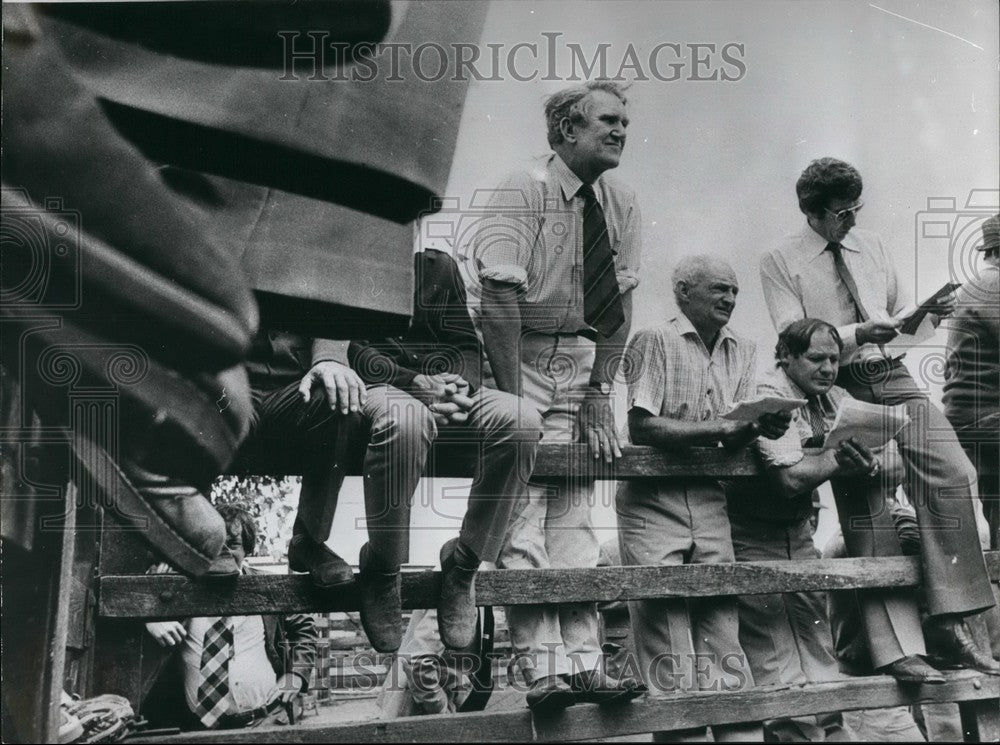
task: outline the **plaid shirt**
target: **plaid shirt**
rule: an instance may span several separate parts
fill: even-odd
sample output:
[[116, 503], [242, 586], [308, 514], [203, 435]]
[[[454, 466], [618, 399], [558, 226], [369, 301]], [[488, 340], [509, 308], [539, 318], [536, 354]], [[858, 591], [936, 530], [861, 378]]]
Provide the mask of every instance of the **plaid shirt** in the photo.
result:
[[783, 369], [777, 368], [762, 379], [758, 384], [757, 393], [761, 395], [776, 396], [786, 398], [803, 398], [810, 399], [810, 403], [792, 412], [792, 419], [789, 428], [783, 436], [776, 440], [760, 438], [754, 443], [766, 467], [778, 468], [789, 467], [799, 462], [804, 457], [803, 447], [814, 435], [811, 410], [817, 415], [817, 422], [821, 422], [824, 436], [832, 429], [840, 402], [844, 397], [849, 395], [845, 390], [836, 386], [826, 393], [817, 397], [809, 397], [789, 378]]
[[710, 352], [688, 318], [681, 313], [662, 326], [645, 328], [637, 332], [628, 344], [623, 368], [626, 372], [629, 408], [639, 407], [656, 416], [692, 422], [717, 418], [739, 401], [748, 398], [753, 391], [756, 368], [756, 344], [723, 327], [713, 348]]

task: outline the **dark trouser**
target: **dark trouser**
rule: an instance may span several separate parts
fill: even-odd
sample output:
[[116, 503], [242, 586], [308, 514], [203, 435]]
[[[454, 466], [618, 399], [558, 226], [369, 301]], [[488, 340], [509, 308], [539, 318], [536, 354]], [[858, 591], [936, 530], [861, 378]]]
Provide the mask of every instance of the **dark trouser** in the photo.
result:
[[[826, 604], [826, 594], [822, 592], [792, 592], [779, 594], [738, 596], [739, 638], [757, 685], [787, 684], [793, 685], [842, 679], [834, 654]], [[768, 522], [732, 512], [730, 518], [736, 562], [763, 561], [797, 561], [817, 558], [808, 518], [789, 523]], [[841, 712], [799, 717], [782, 717], [764, 722], [765, 740], [774, 742], [847, 741], [853, 739], [844, 728]]]
[[[363, 464], [365, 505], [369, 542], [374, 553], [390, 567], [408, 561], [410, 508], [431, 447], [439, 432], [429, 409], [407, 393], [386, 385], [369, 386], [361, 415], [345, 417], [330, 410], [324, 395], [315, 396], [308, 404], [302, 402], [297, 383], [268, 393], [255, 393], [255, 415], [251, 432], [256, 449], [279, 448], [282, 456], [299, 457], [303, 476], [299, 505], [299, 524], [317, 542], [325, 542], [329, 537], [346, 465], [357, 435], [368, 435]], [[537, 414], [513, 395], [485, 388], [475, 392], [466, 425], [447, 427], [450, 441], [477, 446], [476, 471], [460, 533], [463, 542], [483, 561], [494, 561], [504, 539], [514, 505], [526, 491], [542, 428]], [[267, 460], [276, 454], [262, 453]]]
[[[890, 511], [887, 490], [876, 479], [862, 478], [836, 479], [831, 482], [847, 556], [863, 558], [903, 555], [902, 549]], [[873, 667], [880, 668], [909, 655], [926, 653], [916, 597], [912, 589], [883, 588], [875, 590], [857, 590], [856, 596]]]
[[866, 367], [858, 364], [842, 368], [836, 382], [858, 400], [885, 405], [905, 405], [911, 421], [895, 438], [906, 467], [905, 489], [914, 507], [921, 532], [921, 558], [924, 572], [927, 603], [930, 615], [955, 614], [967, 615], [993, 606], [994, 600], [978, 538], [972, 495], [973, 468], [947, 419], [927, 398], [901, 363], [896, 363]]

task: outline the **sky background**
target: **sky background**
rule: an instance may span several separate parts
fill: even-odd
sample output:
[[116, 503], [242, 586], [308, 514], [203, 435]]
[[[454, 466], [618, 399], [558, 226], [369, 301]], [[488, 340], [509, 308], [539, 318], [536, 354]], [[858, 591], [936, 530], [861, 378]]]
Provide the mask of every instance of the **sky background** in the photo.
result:
[[[631, 43], [649, 78], [648, 57], [653, 47], [666, 42], [680, 44], [684, 57], [662, 51], [659, 72], [669, 76], [668, 62], [685, 62], [678, 81], [636, 80], [628, 92], [631, 123], [618, 177], [636, 189], [643, 212], [644, 249], [641, 283], [636, 291], [634, 327], [661, 322], [674, 313], [669, 278], [677, 259], [692, 253], [715, 253], [732, 262], [742, 287], [731, 326], [771, 350], [775, 339], [757, 275], [760, 256], [803, 222], [793, 184], [810, 159], [831, 155], [853, 163], [864, 176], [864, 207], [857, 224], [881, 233], [915, 296], [927, 295], [953, 276], [962, 281], [976, 276], [973, 251], [982, 217], [997, 211], [1000, 94], [998, 8], [995, 0], [925, 1], [779, 0], [640, 2], [536, 2], [493, 0], [480, 43], [503, 44], [504, 55], [519, 41], [538, 44], [541, 59], [535, 63], [526, 49], [517, 55], [519, 75], [538, 73], [534, 81], [519, 81], [502, 71], [502, 79], [471, 82], [447, 193], [465, 208], [478, 190], [494, 187], [505, 174], [548, 152], [541, 106], [546, 96], [568, 84], [574, 44], [590, 59], [606, 43], [609, 75], [615, 74]], [[416, 499], [411, 561], [433, 565], [440, 544], [456, 533], [464, 507], [463, 482], [446, 482], [438, 495], [427, 482]], [[345, 487], [331, 544], [352, 563], [364, 539], [362, 502], [356, 483]], [[907, 364], [935, 400], [939, 400], [944, 332], [908, 355]], [[735, 82], [689, 80], [716, 71], [738, 76], [739, 68], [723, 62], [718, 50], [730, 43], [742, 44], [745, 73]], [[599, 495], [594, 523], [607, 528], [601, 538], [614, 537], [611, 490]], [[690, 44], [716, 44], [708, 67], [693, 70]], [[548, 71], [546, 34], [561, 33], [555, 43], [557, 80], [540, 80]]]

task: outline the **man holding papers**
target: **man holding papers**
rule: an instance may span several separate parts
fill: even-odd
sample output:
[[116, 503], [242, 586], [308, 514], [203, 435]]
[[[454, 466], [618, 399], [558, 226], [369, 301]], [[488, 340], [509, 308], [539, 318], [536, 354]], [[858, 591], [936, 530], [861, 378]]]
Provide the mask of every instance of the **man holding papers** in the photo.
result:
[[[905, 466], [904, 486], [914, 506], [922, 534], [921, 549], [930, 622], [924, 625], [928, 640], [945, 658], [982, 671], [1000, 674], [1000, 666], [974, 643], [962, 619], [995, 604], [977, 537], [972, 492], [975, 473], [946, 418], [929, 401], [898, 358], [894, 358], [882, 346], [895, 339], [900, 321], [892, 319], [911, 303], [888, 252], [877, 233], [854, 228], [857, 213], [861, 208], [862, 179], [855, 167], [830, 157], [811, 162], [795, 184], [801, 210], [806, 216], [806, 225], [761, 260], [761, 280], [772, 320], [779, 331], [802, 317], [820, 318], [836, 326], [843, 343], [836, 382], [856, 399], [874, 404], [904, 405], [911, 420], [895, 438]], [[931, 312], [939, 316], [952, 312], [955, 297], [948, 293], [934, 303]]]
[[[753, 392], [756, 369], [756, 345], [727, 328], [739, 288], [734, 271], [726, 262], [703, 255], [681, 259], [673, 275], [674, 294], [680, 313], [665, 323], [639, 330], [630, 341], [622, 367], [627, 370], [629, 435], [632, 443], [670, 449], [721, 444], [740, 449], [759, 436], [779, 437], [788, 429], [789, 415], [764, 414], [753, 421], [727, 420], [720, 416]], [[653, 697], [688, 690], [739, 690], [753, 686], [753, 678], [740, 645], [735, 598], [717, 598], [640, 600], [629, 602], [635, 648], [641, 672]], [[716, 479], [646, 479], [621, 483], [616, 496], [622, 564], [656, 566], [734, 561], [724, 489]], [[712, 727], [715, 742], [758, 740], [763, 736], [757, 723]], [[655, 742], [705, 738], [702, 729], [653, 733]]]
[[[805, 453], [803, 448], [817, 448], [829, 441], [839, 406], [853, 401], [844, 390], [834, 385], [842, 344], [836, 328], [821, 320], [803, 319], [791, 324], [781, 332], [776, 349], [777, 369], [759, 384], [758, 394], [808, 400], [792, 417], [791, 428], [779, 440], [759, 440], [754, 444], [770, 476], [767, 483], [730, 489], [729, 509], [737, 560], [816, 559], [809, 522], [813, 489], [830, 479], [848, 555], [860, 558], [903, 554], [886, 502], [902, 478], [902, 464], [892, 445], [877, 453], [852, 436], [818, 453]], [[740, 637], [758, 684], [818, 682], [840, 678], [834, 655], [825, 599], [822, 593], [789, 593], [785, 595], [740, 597]], [[920, 657], [926, 653], [916, 603], [911, 590], [872, 590], [858, 592], [861, 613], [874, 667], [905, 682], [943, 683], [944, 677]], [[810, 724], [799, 719], [767, 724], [781, 732], [795, 725], [806, 740], [824, 739], [809, 736]], [[817, 722], [829, 731], [830, 720]]]

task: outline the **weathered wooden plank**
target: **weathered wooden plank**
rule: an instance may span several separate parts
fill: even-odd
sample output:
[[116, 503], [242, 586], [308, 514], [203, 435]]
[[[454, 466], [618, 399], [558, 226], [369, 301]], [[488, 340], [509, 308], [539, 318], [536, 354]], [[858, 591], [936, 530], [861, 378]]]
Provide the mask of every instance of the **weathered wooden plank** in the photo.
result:
[[968, 742], [986, 743], [1000, 741], [1000, 701], [988, 700], [964, 701], [959, 703], [959, 708], [964, 740]]
[[3, 570], [4, 576], [2, 614], [3, 643], [2, 670], [3, 679], [4, 741], [33, 742], [58, 742], [59, 710], [65, 664], [77, 494], [75, 486], [67, 477], [62, 462], [46, 456], [38, 472], [50, 474], [53, 481], [61, 481], [66, 485], [59, 499], [37, 499], [34, 508], [35, 524], [28, 526], [32, 534], [28, 540], [32, 548], [27, 551], [18, 541], [5, 542], [3, 549]]
[[[916, 586], [921, 579], [917, 557], [889, 557], [812, 560], [796, 562], [780, 561], [662, 567], [612, 567], [589, 569], [552, 569], [483, 571], [477, 579], [477, 602], [481, 605], [529, 604], [589, 600], [604, 601], [664, 597], [695, 597], [799, 591]], [[359, 609], [356, 586], [326, 592], [315, 589], [305, 575], [278, 575], [191, 579], [180, 576], [102, 576], [100, 587], [100, 614], [107, 618], [173, 618], [197, 615], [240, 615], [270, 613], [350, 611]], [[436, 607], [441, 578], [438, 572], [404, 573], [402, 591], [403, 608]], [[1000, 572], [1000, 557], [995, 551], [987, 554], [994, 579]]]
[[985, 708], [1000, 695], [1000, 679], [963, 671], [949, 675], [944, 685], [901, 687], [891, 677], [877, 676], [797, 687], [766, 686], [742, 692], [715, 692], [681, 693], [665, 698], [645, 697], [619, 709], [580, 704], [555, 715], [534, 718], [528, 710], [520, 710], [417, 717], [336, 724], [253, 729], [251, 736], [246, 730], [194, 733], [166, 737], [133, 738], [133, 742], [185, 742], [242, 743], [250, 737], [257, 743], [308, 743], [381, 741], [385, 742], [572, 741], [646, 733], [661, 730], [838, 711], [904, 705], [928, 701], [982, 701]]
[[[707, 473], [716, 478], [736, 478], [759, 475], [759, 465], [745, 450], [734, 452], [719, 448], [693, 448], [682, 451], [667, 452], [644, 446], [623, 446], [623, 456], [610, 466], [590, 455], [585, 445], [565, 443], [544, 443], [539, 449], [533, 476], [540, 479], [563, 479], [569, 472], [579, 477], [586, 475], [605, 480], [624, 480], [653, 477], [704, 477]], [[448, 442], [437, 444], [431, 457], [428, 475], [440, 477], [472, 477], [476, 452], [475, 446]], [[240, 463], [239, 471], [246, 474], [295, 475], [296, 471], [285, 464], [261, 462], [258, 464]], [[360, 475], [360, 461], [345, 465], [349, 475]]]

